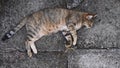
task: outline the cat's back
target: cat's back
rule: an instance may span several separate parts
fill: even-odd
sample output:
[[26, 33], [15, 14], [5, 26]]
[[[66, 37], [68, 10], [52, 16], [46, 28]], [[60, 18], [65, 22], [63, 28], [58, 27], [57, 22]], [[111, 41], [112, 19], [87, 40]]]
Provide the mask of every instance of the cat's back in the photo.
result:
[[[41, 30], [42, 30], [47, 33], [52, 32], [58, 32], [56, 31], [60, 29], [58, 28], [61, 28], [64, 24], [65, 26], [65, 19], [68, 13], [68, 10], [67, 9], [55, 8], [53, 9], [43, 9], [34, 13], [29, 16], [28, 17], [28, 24], [27, 22], [26, 27], [29, 29], [35, 29], [40, 31]], [[30, 28], [29, 27], [30, 25]]]
[[34, 18], [38, 21], [39, 20], [43, 20], [44, 18], [44, 20], [54, 23], [52, 22], [56, 23], [59, 22], [64, 19], [65, 19], [65, 18], [67, 15], [69, 10], [60, 8], [51, 8], [47, 9], [43, 9], [39, 11], [32, 14]]

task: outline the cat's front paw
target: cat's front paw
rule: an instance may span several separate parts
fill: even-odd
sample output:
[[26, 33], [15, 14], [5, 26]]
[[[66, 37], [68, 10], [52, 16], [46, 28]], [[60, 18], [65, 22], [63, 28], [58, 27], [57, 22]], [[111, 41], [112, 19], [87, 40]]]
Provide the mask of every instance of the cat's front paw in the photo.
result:
[[73, 45], [65, 45], [66, 48], [69, 48]]
[[76, 49], [72, 48], [66, 48], [65, 53], [66, 53], [70, 50], [74, 51]]
[[76, 41], [74, 41], [73, 44], [74, 47], [76, 45]]
[[29, 57], [32, 57], [32, 53], [33, 52], [29, 51], [27, 53]]

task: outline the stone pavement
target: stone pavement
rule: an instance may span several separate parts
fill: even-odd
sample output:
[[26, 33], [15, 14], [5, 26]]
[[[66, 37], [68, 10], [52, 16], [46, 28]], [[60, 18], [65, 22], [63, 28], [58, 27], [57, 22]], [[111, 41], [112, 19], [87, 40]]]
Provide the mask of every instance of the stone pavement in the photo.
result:
[[25, 47], [24, 46], [25, 32], [25, 28], [23, 28], [13, 37], [7, 41], [5, 42], [0, 41], [0, 68], [120, 68], [120, 18], [120, 0], [0, 0], [0, 38], [9, 30], [17, 25], [21, 19], [27, 15], [32, 13], [41, 9], [48, 8], [60, 7], [63, 8], [69, 8], [73, 10], [85, 11], [86, 12], [97, 13], [97, 17], [95, 20], [94, 26], [90, 29], [87, 29], [84, 27], [79, 30], [78, 31], [78, 37], [77, 48], [73, 51], [68, 51], [68, 53], [64, 53], [65, 48], [64, 46], [64, 42], [65, 40], [60, 32], [49, 36], [46, 36], [42, 38], [38, 41], [36, 43], [38, 51], [39, 51], [37, 55], [33, 55], [33, 56], [34, 57], [30, 58], [26, 55]]
[[111, 50], [103, 49], [84, 49], [82, 50], [77, 50], [68, 56], [68, 68], [120, 68], [120, 49], [109, 49]]

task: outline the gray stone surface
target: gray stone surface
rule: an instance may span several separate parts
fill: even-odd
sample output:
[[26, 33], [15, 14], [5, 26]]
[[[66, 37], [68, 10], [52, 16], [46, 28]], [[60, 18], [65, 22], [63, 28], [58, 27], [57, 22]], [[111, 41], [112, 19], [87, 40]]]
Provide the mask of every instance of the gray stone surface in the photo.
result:
[[66, 68], [67, 66], [67, 59], [66, 55], [62, 52], [40, 52], [35, 56], [34, 56], [31, 58], [26, 57], [25, 53], [22, 53], [18, 51], [11, 51], [13, 52], [5, 53], [7, 54], [3, 56], [4, 58], [0, 60], [1, 64], [0, 63], [0, 68]]
[[77, 50], [71, 53], [68, 58], [68, 68], [120, 68], [120, 49], [113, 49], [109, 50], [101, 49], [97, 50], [99, 49], [86, 49], [88, 50], [84, 49], [86, 50]]
[[[101, 68], [109, 68], [107, 67], [114, 68], [119, 68], [120, 61], [117, 59], [120, 59], [119, 57], [120, 37], [120, 1], [118, 0], [0, 0], [0, 38], [8, 31], [12, 28], [16, 26], [22, 18], [29, 14], [30, 14], [41, 9], [58, 7], [65, 8], [82, 11], [88, 12], [95, 13], [99, 16], [93, 21], [95, 21], [94, 25], [91, 29], [87, 29], [84, 27], [79, 30], [78, 31], [78, 36], [77, 49], [74, 55], [74, 51], [70, 53], [64, 53], [65, 48], [64, 45], [64, 41], [65, 41], [61, 33], [51, 34], [53, 35], [43, 37], [35, 43], [39, 52], [31, 58], [29, 58], [26, 54], [24, 43], [25, 35], [25, 28], [23, 28], [13, 37], [5, 42], [0, 41], [0, 68], [74, 68], [72, 67], [81, 68], [87, 68], [87, 64], [91, 64], [91, 68], [95, 68], [93, 67], [99, 68], [102, 66]], [[108, 48], [114, 49], [119, 49], [117, 50], [96, 50], [99, 49], [107, 49], [105, 48], [110, 49]], [[83, 62], [79, 62], [80, 67], [75, 64], [77, 64], [76, 59], [78, 59]], [[93, 66], [90, 62], [91, 62], [95, 63], [94, 64]], [[73, 58], [78, 55], [80, 57]], [[90, 49], [97, 49], [95, 50], [88, 50]], [[72, 55], [73, 57], [72, 59], [70, 58]], [[101, 61], [99, 62], [97, 64], [97, 61]], [[81, 49], [85, 49], [86, 50], [81, 50]], [[68, 59], [67, 61], [67, 57], [68, 55]], [[113, 62], [110, 61], [114, 60], [113, 61]]]
[[95, 21], [94, 26], [90, 29], [86, 29], [84, 28], [78, 31], [79, 36], [77, 37], [79, 37], [78, 42], [78, 47], [81, 48], [110, 48], [115, 47], [119, 48], [120, 47], [119, 43], [120, 45], [120, 27], [119, 29], [120, 25], [120, 1], [118, 0], [109, 0], [111, 1], [107, 0], [86, 0], [82, 3], [81, 8], [81, 10], [94, 13], [97, 13], [97, 19], [95, 19]]

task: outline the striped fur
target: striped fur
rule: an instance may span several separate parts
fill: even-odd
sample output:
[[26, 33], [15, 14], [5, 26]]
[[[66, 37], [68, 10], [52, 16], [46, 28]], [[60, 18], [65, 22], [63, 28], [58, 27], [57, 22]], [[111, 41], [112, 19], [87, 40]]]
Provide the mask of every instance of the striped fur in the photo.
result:
[[[90, 14], [85, 12], [81, 12], [72, 10], [57, 8], [53, 9], [45, 9], [34, 13], [26, 17], [21, 21], [19, 25], [16, 26], [16, 27], [5, 34], [2, 39], [4, 41], [10, 38], [19, 30], [25, 25], [27, 33], [25, 44], [26, 45], [27, 53], [29, 56], [30, 58], [32, 55], [31, 48], [32, 50], [35, 54], [37, 54], [37, 50], [35, 46], [34, 42], [41, 38], [43, 36], [48, 35], [52, 33], [55, 33], [59, 31], [64, 31], [69, 32], [71, 36], [67, 35], [63, 33], [63, 34], [68, 42], [71, 43], [68, 45], [72, 46], [70, 45], [76, 45], [77, 39], [77, 32], [75, 32], [83, 26], [86, 26], [88, 28], [92, 27], [93, 21], [92, 23], [92, 18], [95, 17], [95, 14]], [[66, 46], [67, 48], [67, 43]]]

